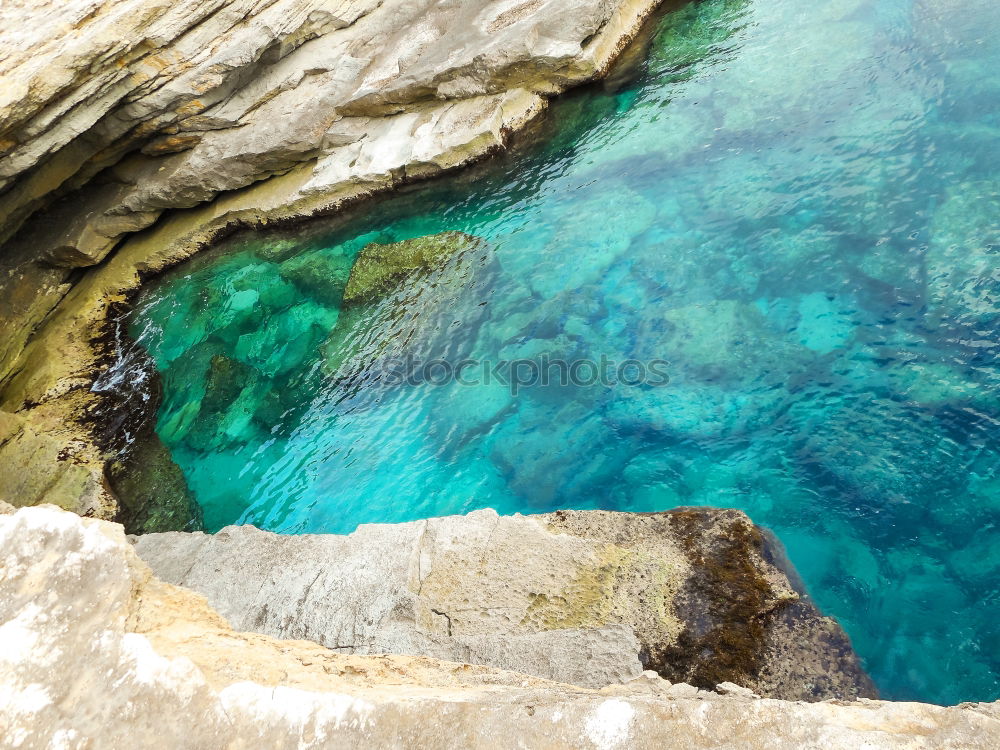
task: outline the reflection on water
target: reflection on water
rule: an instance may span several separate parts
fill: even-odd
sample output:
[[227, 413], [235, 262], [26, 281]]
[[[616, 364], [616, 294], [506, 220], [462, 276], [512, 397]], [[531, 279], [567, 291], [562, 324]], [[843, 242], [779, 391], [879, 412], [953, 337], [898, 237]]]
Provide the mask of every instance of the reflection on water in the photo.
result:
[[[652, 511], [683, 505], [733, 506], [777, 532], [820, 606], [843, 622], [885, 696], [942, 702], [1000, 698], [1000, 531], [1000, 330], [1000, 6], [991, 0], [705, 0], [664, 17], [639, 80], [613, 91], [596, 88], [554, 104], [555, 128], [543, 143], [469, 176], [441, 181], [370, 207], [349, 223], [242, 237], [166, 276], [143, 296], [131, 326], [163, 372], [165, 395], [157, 429], [182, 466], [213, 530], [234, 521], [285, 532], [346, 532], [363, 522], [400, 521], [491, 506], [502, 512], [540, 512], [562, 507]], [[666, 359], [671, 381], [666, 387], [534, 387], [513, 396], [501, 383], [473, 386], [378, 382], [375, 362], [402, 352], [446, 359]], [[459, 259], [371, 304], [340, 307], [352, 261], [362, 247], [458, 229], [485, 241], [473, 264]], [[364, 363], [349, 379], [335, 375], [347, 360]]]

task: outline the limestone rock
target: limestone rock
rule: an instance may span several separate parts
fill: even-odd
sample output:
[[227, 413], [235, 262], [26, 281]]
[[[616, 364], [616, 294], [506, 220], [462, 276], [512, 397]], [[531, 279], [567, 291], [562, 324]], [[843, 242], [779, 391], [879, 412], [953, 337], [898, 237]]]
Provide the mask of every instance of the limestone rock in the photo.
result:
[[15, 506], [32, 505], [42, 502], [47, 502], [83, 515], [107, 513], [106, 500], [101, 490], [100, 480], [69, 452], [62, 441], [43, 430], [37, 429], [30, 421], [10, 412], [0, 411], [0, 499]]
[[636, 677], [645, 669], [653, 669], [668, 680], [710, 688], [728, 680], [766, 696], [805, 700], [870, 697], [875, 694], [842, 630], [793, 589], [788, 577], [772, 563], [779, 552], [739, 510], [684, 509], [647, 515], [594, 511], [561, 511], [550, 515], [502, 517], [491, 511], [396, 525], [364, 525], [351, 535], [282, 536], [247, 527], [229, 527], [213, 536], [198, 534], [156, 534], [137, 537], [136, 549], [162, 579], [199, 591], [237, 627], [281, 637], [308, 638], [341, 652], [422, 654], [513, 669], [542, 677], [595, 688]]
[[264, 635], [236, 632], [198, 595], [155, 579], [129, 546], [119, 525], [83, 519], [51, 507], [25, 508], [12, 513], [0, 504], [0, 680], [0, 727], [5, 744], [27, 750], [57, 746], [68, 748], [322, 748], [417, 747], [435, 749], [521, 746], [591, 750], [632, 747], [694, 750], [732, 746], [776, 749], [935, 748], [990, 749], [1000, 744], [1000, 704], [965, 704], [953, 707], [875, 701], [807, 703], [754, 699], [738, 691], [720, 696], [650, 675], [595, 691], [490, 668], [420, 657], [343, 655], [306, 641], [279, 641]]

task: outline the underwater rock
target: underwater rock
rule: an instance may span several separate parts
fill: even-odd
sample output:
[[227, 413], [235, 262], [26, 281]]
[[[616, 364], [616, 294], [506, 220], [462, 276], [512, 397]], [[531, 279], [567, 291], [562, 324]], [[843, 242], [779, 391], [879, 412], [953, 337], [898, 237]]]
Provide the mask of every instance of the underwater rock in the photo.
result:
[[338, 319], [338, 312], [307, 299], [283, 311], [269, 316], [265, 324], [240, 335], [232, 350], [239, 360], [251, 366], [264, 375], [272, 378], [300, 370], [311, 359], [316, 357], [318, 348]]
[[457, 231], [449, 231], [388, 244], [370, 243], [363, 248], [352, 265], [343, 298], [344, 306], [376, 302], [387, 295], [408, 277], [443, 266], [446, 261], [455, 256], [482, 248], [484, 242], [479, 238]]
[[598, 410], [585, 400], [571, 400], [554, 408], [538, 399], [521, 396], [515, 412], [496, 428], [489, 443], [489, 455], [492, 462], [523, 505], [540, 511], [559, 507], [560, 498], [589, 498], [602, 487], [613, 483], [631, 456], [632, 444], [610, 433]]
[[170, 451], [151, 427], [137, 436], [124, 454], [110, 462], [106, 472], [109, 483], [121, 505], [122, 522], [128, 532], [138, 534], [169, 531], [191, 531], [202, 528], [200, 508], [191, 492], [181, 469], [173, 460]]
[[261, 390], [266, 387], [266, 382], [255, 369], [235, 359], [215, 353], [210, 359], [205, 380], [205, 394], [201, 400], [198, 415], [192, 420], [183, 436], [185, 444], [197, 450], [210, 451], [219, 449], [240, 441], [243, 435], [250, 427]]
[[396, 361], [408, 355], [416, 362], [428, 362], [435, 359], [459, 361], [463, 343], [488, 312], [484, 303], [488, 300], [490, 285], [498, 270], [492, 247], [482, 239], [459, 232], [445, 232], [386, 245], [373, 243], [366, 246], [356, 260], [344, 296], [344, 304], [335, 327], [322, 346], [325, 372], [354, 381], [380, 369], [387, 370]]
[[679, 439], [729, 437], [770, 426], [781, 409], [787, 405], [790, 399], [788, 394], [774, 387], [744, 388], [723, 387], [710, 383], [688, 383], [673, 381], [664, 386], [652, 388], [631, 388], [619, 393], [607, 403], [601, 414], [606, 423], [619, 435], [654, 436]]
[[973, 181], [960, 184], [949, 191], [948, 199], [935, 211], [931, 227], [931, 239], [926, 252], [926, 270], [929, 310], [932, 321], [944, 324], [974, 326], [996, 321], [1000, 313], [1000, 182]]
[[[797, 440], [797, 461], [801, 469], [821, 486], [833, 485], [844, 502], [853, 506], [860, 501], [884, 514], [919, 514], [925, 511], [907, 501], [912, 496], [948, 496], [954, 488], [965, 485], [963, 447], [947, 436], [934, 413], [920, 406], [862, 391], [819, 404], [807, 399], [794, 403], [787, 412]], [[883, 533], [892, 528], [889, 517], [882, 517]]]
[[838, 624], [818, 612], [777, 565], [785, 564], [780, 548], [738, 511], [688, 507], [654, 515], [572, 510], [537, 516], [499, 516], [491, 510], [409, 523], [364, 525], [351, 535], [280, 536], [247, 526], [229, 527], [215, 535], [146, 535], [136, 540], [137, 553], [165, 580], [201, 591], [232, 624], [278, 637], [311, 638], [346, 653], [408, 653], [516, 669], [533, 675], [593, 687], [637, 677], [643, 669], [653, 669], [668, 681], [684, 681], [704, 689], [729, 681], [765, 696], [806, 701], [874, 696], [874, 690]]
[[282, 277], [291, 282], [305, 294], [323, 304], [334, 306], [340, 305], [352, 271], [351, 267], [344, 256], [333, 256], [325, 251], [320, 250], [293, 256], [281, 263], [279, 271]]
[[206, 393], [202, 401], [202, 408], [217, 413], [223, 411], [235, 401], [251, 379], [253, 369], [234, 359], [221, 354], [216, 354], [211, 357], [206, 378]]
[[656, 217], [656, 207], [647, 199], [630, 188], [621, 179], [601, 181], [600, 185], [588, 186], [582, 196], [576, 196], [566, 207], [553, 231], [549, 246], [560, 248], [560, 252], [541, 252], [531, 258], [532, 272], [524, 277], [525, 283], [543, 298], [550, 298], [562, 292], [575, 290], [601, 279], [603, 273], [619, 256], [629, 248], [633, 240], [652, 225]]
[[807, 371], [815, 360], [815, 354], [769, 320], [757, 306], [731, 299], [713, 299], [704, 303], [687, 305], [663, 311], [658, 315], [649, 315], [640, 320], [636, 335], [656, 342], [656, 356], [668, 361], [672, 382], [702, 383], [750, 389], [786, 383], [789, 377]]

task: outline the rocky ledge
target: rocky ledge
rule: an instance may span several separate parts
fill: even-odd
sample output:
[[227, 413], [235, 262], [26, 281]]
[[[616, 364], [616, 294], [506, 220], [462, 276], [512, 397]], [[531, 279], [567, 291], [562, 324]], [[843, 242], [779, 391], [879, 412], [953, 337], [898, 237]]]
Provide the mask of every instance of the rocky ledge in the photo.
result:
[[[17, 510], [0, 504], [0, 731], [6, 746], [22, 748], [180, 747], [191, 748], [515, 747], [580, 748], [823, 748], [993, 748], [1000, 744], [1000, 705], [970, 704], [953, 707], [871, 701], [805, 703], [753, 697], [749, 690], [725, 682], [712, 692], [668, 681], [649, 670], [626, 682], [590, 689], [485, 666], [473, 666], [425, 657], [347, 655], [309, 642], [234, 631], [201, 595], [159, 580], [138, 557], [119, 525], [81, 518], [50, 506]], [[694, 558], [676, 547], [674, 557], [648, 546], [650, 530], [671, 524], [662, 517], [617, 524], [604, 513], [513, 520], [506, 528], [489, 513], [473, 517], [391, 527], [366, 527], [341, 543], [380, 533], [382, 543], [407, 538], [426, 540], [409, 547], [418, 595], [430, 601], [453, 605], [455, 596], [509, 602], [505, 577], [479, 594], [470, 583], [478, 576], [459, 564], [473, 545], [446, 532], [497, 527], [494, 539], [478, 539], [481, 549], [521, 546], [545, 539], [555, 582], [565, 581], [567, 553], [553, 546], [555, 539], [579, 552], [582, 570], [602, 570], [594, 551], [630, 556], [636, 572], [660, 570], [662, 592]], [[215, 539], [192, 536], [193, 569], [207, 566], [215, 544], [254, 555], [231, 534]], [[611, 561], [603, 600], [611, 607], [632, 602], [636, 593], [614, 583], [624, 561]], [[553, 625], [574, 607], [571, 601], [535, 605]], [[365, 630], [360, 580], [351, 597], [355, 634]], [[306, 614], [320, 602], [307, 590], [307, 606], [295, 607], [279, 596], [273, 608]], [[480, 606], [468, 621], [482, 625], [505, 615]], [[286, 575], [279, 569], [258, 572], [244, 586], [267, 585], [268, 577]], [[304, 537], [300, 554], [323, 550], [321, 537]], [[424, 633], [442, 633], [441, 617], [429, 611]], [[246, 539], [273, 549], [276, 539], [249, 531]], [[535, 589], [554, 592], [558, 587], [541, 572]], [[593, 641], [560, 648], [590, 651], [603, 646]], [[290, 570], [300, 572], [309, 561], [289, 557]], [[321, 571], [311, 591], [332, 586]], [[369, 551], [368, 562], [382, 571], [381, 556]], [[452, 629], [467, 627], [457, 606]], [[388, 587], [377, 584], [369, 611]], [[267, 628], [294, 630], [275, 617]], [[509, 535], [517, 530], [530, 536], [520, 545]], [[447, 586], [449, 573], [457, 577], [454, 593]], [[322, 608], [334, 620], [334, 603]], [[776, 578], [774, 592], [788, 586]], [[220, 589], [235, 588], [231, 578]], [[239, 570], [250, 576], [252, 564]]]
[[235, 627], [283, 638], [308, 638], [339, 652], [415, 654], [498, 667], [592, 688], [627, 681], [650, 669], [668, 680], [710, 689], [723, 682], [734, 682], [763, 696], [797, 700], [876, 697], [840, 625], [820, 614], [778, 566], [783, 559], [779, 549], [741, 511], [686, 507], [656, 515], [573, 510], [535, 516], [500, 516], [492, 510], [410, 523], [363, 525], [351, 535], [277, 535], [246, 526], [227, 528], [214, 535], [174, 533], [148, 534], [135, 538], [137, 552], [160, 579], [201, 592]]
[[102, 397], [92, 386], [117, 344], [109, 329], [109, 315], [145, 277], [189, 257], [227, 231], [335, 211], [349, 202], [466, 164], [506, 146], [511, 135], [542, 112], [549, 96], [603, 74], [660, 0], [210, 0], [41, 0], [0, 7], [0, 373], [0, 494], [23, 505], [47, 501], [89, 516], [120, 519], [122, 507], [105, 478], [104, 466], [116, 451], [91, 428]]

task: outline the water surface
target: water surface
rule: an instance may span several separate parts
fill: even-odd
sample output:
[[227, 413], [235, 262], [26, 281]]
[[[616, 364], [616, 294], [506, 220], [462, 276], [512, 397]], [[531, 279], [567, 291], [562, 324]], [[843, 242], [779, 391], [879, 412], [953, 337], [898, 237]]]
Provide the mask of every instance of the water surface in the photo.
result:
[[[393, 522], [492, 507], [503, 513], [595, 508], [650, 512], [687, 504], [737, 507], [777, 533], [819, 605], [843, 623], [885, 697], [945, 702], [1000, 699], [1000, 366], [1000, 5], [990, 0], [705, 0], [662, 18], [644, 69], [633, 81], [574, 94], [556, 102], [542, 138], [485, 168], [368, 205], [349, 220], [239, 237], [164, 276], [142, 296], [130, 328], [158, 362], [166, 390], [157, 426], [203, 507], [209, 529], [242, 522], [285, 533], [348, 532], [361, 522]], [[388, 384], [376, 366], [403, 352], [426, 358], [668, 360], [668, 385], [528, 387], [514, 396], [505, 385]], [[342, 286], [361, 247], [456, 229], [486, 240], [485, 249], [362, 314], [341, 309]], [[361, 363], [347, 380], [330, 371], [345, 357]]]

